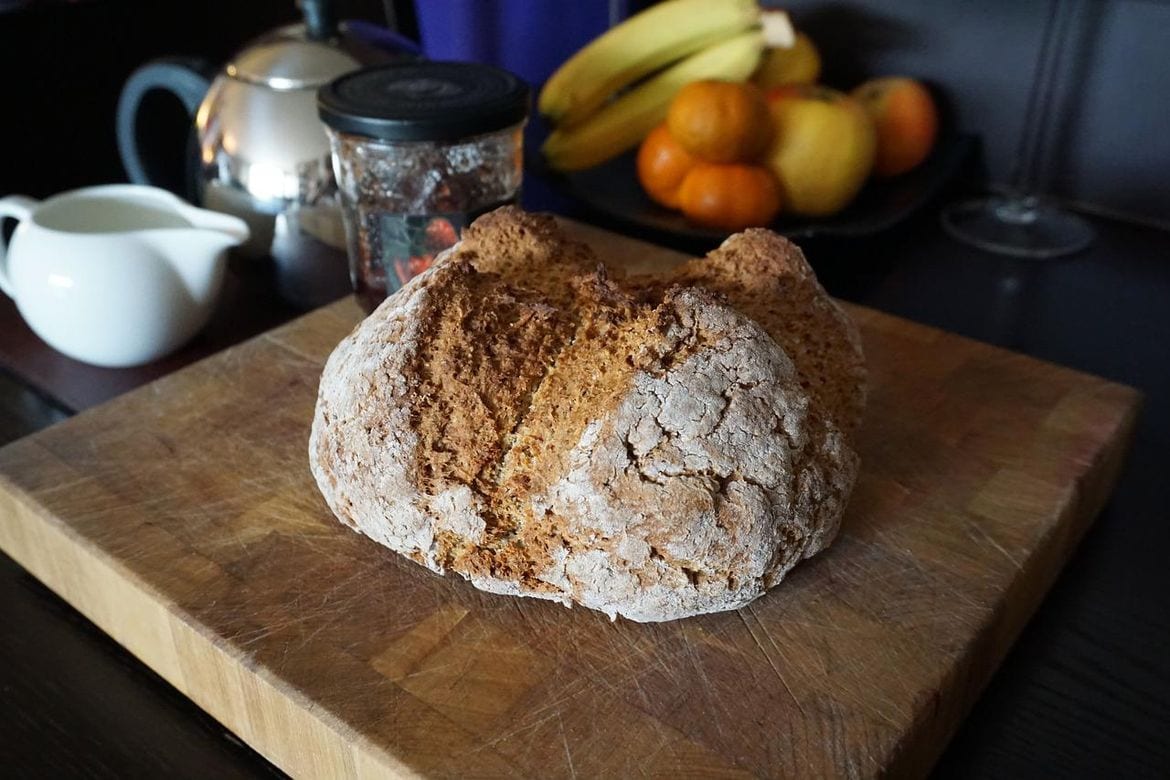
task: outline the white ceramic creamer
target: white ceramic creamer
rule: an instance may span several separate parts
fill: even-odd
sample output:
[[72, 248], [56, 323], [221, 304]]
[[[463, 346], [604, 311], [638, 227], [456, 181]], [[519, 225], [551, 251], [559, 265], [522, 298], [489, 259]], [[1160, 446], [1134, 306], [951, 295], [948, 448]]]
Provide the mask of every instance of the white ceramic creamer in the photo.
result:
[[165, 190], [139, 185], [106, 185], [70, 191], [39, 202], [22, 196], [0, 198], [0, 219], [11, 218], [19, 221], [6, 249], [0, 245], [0, 289], [14, 299], [22, 316], [38, 336], [65, 355], [96, 365], [114, 367], [136, 366], [166, 355], [194, 336], [207, 323], [221, 290], [228, 248], [248, 240], [248, 228], [241, 219], [191, 206]]

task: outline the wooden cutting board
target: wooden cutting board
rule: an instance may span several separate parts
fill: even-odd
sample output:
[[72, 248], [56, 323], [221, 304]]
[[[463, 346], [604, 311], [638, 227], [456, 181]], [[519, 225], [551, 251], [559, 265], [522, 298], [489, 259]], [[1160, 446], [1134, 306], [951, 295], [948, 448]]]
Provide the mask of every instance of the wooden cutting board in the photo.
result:
[[[861, 328], [871, 370], [871, 402], [859, 442], [862, 470], [841, 535], [830, 551], [798, 567], [784, 584], [743, 610], [663, 624], [612, 623], [599, 613], [481, 593], [460, 580], [440, 578], [342, 527], [332, 517], [307, 471], [307, 440], [319, 373], [329, 352], [360, 318], [356, 305], [344, 300], [0, 451], [0, 547], [257, 750], [295, 776], [396, 775], [543, 777], [915, 775], [927, 772], [1103, 503], [1116, 478], [1131, 435], [1139, 397], [1129, 388], [864, 309], [849, 307]], [[679, 255], [590, 228], [572, 227], [609, 256], [642, 268], [676, 262]]]

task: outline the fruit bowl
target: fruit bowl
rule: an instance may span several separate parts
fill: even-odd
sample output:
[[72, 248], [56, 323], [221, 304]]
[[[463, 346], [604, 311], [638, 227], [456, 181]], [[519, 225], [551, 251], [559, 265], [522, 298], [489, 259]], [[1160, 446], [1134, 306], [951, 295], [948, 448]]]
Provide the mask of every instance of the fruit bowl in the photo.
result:
[[[868, 182], [853, 202], [842, 211], [830, 217], [808, 218], [783, 214], [768, 227], [793, 239], [815, 237], [857, 238], [875, 235], [900, 223], [928, 204], [955, 177], [974, 149], [976, 139], [969, 135], [941, 135], [929, 158], [915, 169], [895, 178]], [[548, 169], [535, 153], [529, 163], [529, 169], [548, 179], [559, 190], [599, 216], [621, 226], [636, 229], [647, 237], [668, 241], [680, 239], [713, 246], [727, 237], [727, 232], [699, 227], [688, 222], [680, 213], [658, 206], [647, 197], [637, 182], [634, 151], [592, 168], [570, 173], [557, 173]]]

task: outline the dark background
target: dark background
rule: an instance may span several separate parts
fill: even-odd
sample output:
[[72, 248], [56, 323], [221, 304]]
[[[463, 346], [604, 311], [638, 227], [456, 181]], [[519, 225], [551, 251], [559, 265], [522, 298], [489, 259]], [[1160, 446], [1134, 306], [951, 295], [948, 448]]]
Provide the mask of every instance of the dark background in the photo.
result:
[[[1052, 133], [1045, 143], [1045, 190], [1083, 206], [1170, 226], [1170, 124], [1166, 112], [1166, 86], [1170, 80], [1170, 4], [1161, 0], [1061, 0], [1072, 13], [1056, 72]], [[1044, 23], [1054, 4], [1046, 1], [872, 0], [845, 3], [792, 0], [783, 4], [823, 48], [827, 83], [850, 88], [870, 74], [905, 73], [928, 80], [944, 96], [957, 127], [982, 137], [987, 171], [992, 184], [1006, 183], [1011, 177], [1028, 104]]]
[[[151, 59], [166, 56], [193, 56], [220, 66], [249, 40], [277, 26], [300, 20], [294, 0], [212, 0], [185, 3], [169, 0], [0, 0], [0, 74], [4, 74], [0, 113], [0, 195], [20, 192], [40, 199], [56, 192], [93, 184], [125, 181], [115, 139], [115, 110], [122, 85], [133, 70]], [[150, 95], [142, 116], [155, 124], [145, 130], [175, 140], [175, 180], [180, 179], [186, 135], [190, 122], [177, 98], [161, 92]], [[385, 23], [386, 10], [379, 0], [337, 0], [338, 16]], [[417, 36], [412, 3], [408, 0], [395, 9], [405, 32]]]
[[[159, 55], [195, 55], [219, 65], [253, 36], [298, 17], [293, 0], [247, 0], [182, 3], [171, 0], [0, 0], [0, 73], [4, 73], [0, 120], [0, 194], [19, 192], [39, 197], [77, 186], [124, 179], [114, 140], [114, 110], [121, 85], [135, 67]], [[986, 175], [992, 185], [1006, 185], [1012, 176], [1045, 21], [1053, 3], [1006, 0], [856, 0], [852, 2], [793, 0], [782, 4], [823, 50], [827, 84], [849, 89], [868, 75], [903, 73], [923, 78], [936, 87], [956, 128], [982, 136]], [[1074, 20], [1066, 34], [1053, 103], [1056, 120], [1045, 151], [1044, 190], [1094, 210], [1170, 226], [1170, 128], [1165, 117], [1166, 85], [1170, 80], [1170, 4], [1161, 0], [1061, 0], [1073, 4]], [[389, 7], [403, 33], [418, 37], [413, 0], [338, 0], [339, 16], [384, 22]], [[176, 101], [168, 111], [149, 112], [167, 136], [181, 138], [186, 122]], [[616, 2], [617, 8], [638, 8], [646, 2]]]

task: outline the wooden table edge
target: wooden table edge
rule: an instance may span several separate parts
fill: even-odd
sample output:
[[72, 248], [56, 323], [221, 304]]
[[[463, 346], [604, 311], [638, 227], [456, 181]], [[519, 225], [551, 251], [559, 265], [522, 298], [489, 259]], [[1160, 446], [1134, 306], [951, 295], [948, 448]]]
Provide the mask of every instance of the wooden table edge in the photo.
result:
[[[1143, 401], [1142, 393], [1133, 388], [1101, 379], [1102, 382], [1125, 391], [1117, 406], [1121, 413], [1109, 444], [1100, 451], [1094, 464], [1087, 469], [1089, 480], [1081, 479], [1074, 484], [1072, 499], [1062, 507], [1061, 514], [1067, 521], [1054, 523], [1051, 531], [1024, 562], [1010, 585], [1001, 596], [1002, 607], [992, 612], [993, 616], [951, 671], [944, 686], [952, 692], [951, 717], [935, 717], [946, 704], [941, 696], [923, 703], [916, 714], [914, 724], [903, 737], [887, 770], [889, 777], [924, 777], [928, 775], [1042, 603], [1081, 541], [1104, 509], [1122, 472], [1133, 441]], [[1045, 566], [1045, 560], [1055, 560], [1055, 565]]]

